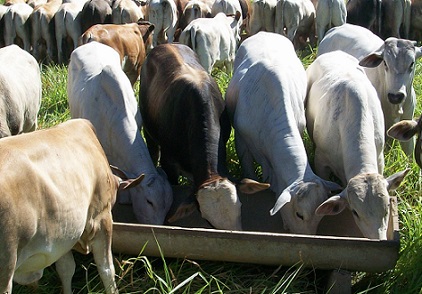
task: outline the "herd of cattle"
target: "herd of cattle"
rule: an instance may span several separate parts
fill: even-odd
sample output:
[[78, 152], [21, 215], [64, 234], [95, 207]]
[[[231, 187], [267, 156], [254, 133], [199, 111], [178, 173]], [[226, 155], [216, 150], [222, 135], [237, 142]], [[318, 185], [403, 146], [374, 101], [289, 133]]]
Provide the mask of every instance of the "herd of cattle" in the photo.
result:
[[[410, 156], [414, 150], [416, 162], [421, 165], [421, 143], [420, 139], [421, 121], [413, 121], [416, 99], [413, 83], [416, 60], [422, 56], [422, 49], [413, 42], [400, 36], [409, 36], [411, 25], [401, 20], [398, 30], [379, 28], [390, 1], [356, 1], [342, 2], [319, 0], [317, 7], [309, 0], [235, 2], [229, 11], [228, 0], [205, 1], [191, 0], [180, 13], [180, 4], [169, 0], [152, 0], [148, 3], [128, 1], [140, 14], [123, 25], [129, 3], [122, 1], [91, 0], [85, 3], [60, 3], [53, 1], [33, 7], [25, 2], [3, 7], [5, 45], [0, 51], [0, 165], [4, 175], [0, 181], [3, 192], [0, 202], [0, 293], [11, 293], [13, 281], [28, 285], [40, 279], [44, 268], [55, 262], [65, 293], [72, 293], [71, 282], [75, 266], [71, 251], [92, 252], [107, 293], [117, 293], [111, 252], [112, 208], [115, 202], [131, 204], [137, 221], [146, 224], [161, 224], [184, 217], [196, 208], [215, 229], [242, 230], [241, 207], [238, 191], [251, 194], [270, 188], [276, 196], [270, 215], [280, 215], [285, 229], [293, 233], [315, 234], [322, 217], [349, 209], [364, 237], [385, 240], [390, 212], [389, 192], [397, 188], [408, 172], [408, 168], [384, 179], [384, 150], [390, 136], [402, 140], [403, 151]], [[56, 127], [37, 131], [37, 116], [42, 99], [40, 63], [44, 55], [48, 59], [65, 62], [69, 59], [67, 89], [71, 120]], [[180, 174], [188, 175], [193, 181], [192, 201], [181, 205], [172, 216], [168, 215], [173, 201], [172, 185], [176, 185]], [[54, 53], [53, 36], [47, 37], [48, 25], [54, 19], [57, 38], [60, 19], [74, 42], [68, 56]], [[244, 179], [240, 180], [230, 176], [226, 166], [226, 145], [232, 129]], [[295, 50], [302, 41], [312, 42], [313, 37], [319, 41], [317, 59], [305, 70]], [[292, 34], [286, 20], [290, 17], [301, 24], [308, 7], [315, 14], [316, 34], [304, 35], [299, 24]], [[345, 23], [347, 15], [353, 15], [352, 5], [374, 4], [373, 11], [367, 7], [362, 17], [375, 12], [367, 26]], [[214, 66], [222, 66], [232, 76], [224, 97], [211, 74]], [[315, 148], [315, 170], [311, 168], [302, 138], [306, 128]], [[286, 13], [283, 28], [278, 27], [280, 9], [292, 8], [293, 2], [298, 3], [300, 14]], [[32, 24], [32, 42], [23, 34], [26, 20]], [[259, 182], [255, 170], [255, 162], [261, 165], [263, 183]], [[340, 22], [330, 29], [323, 23], [323, 19]], [[135, 96], [133, 85], [140, 79], [139, 100]], [[36, 34], [35, 21], [47, 21]], [[45, 39], [46, 49], [39, 48], [41, 35]], [[332, 173], [339, 179], [339, 184], [328, 180]], [[388, 31], [393, 36], [383, 39], [378, 36]], [[21, 37], [21, 47], [14, 44], [16, 35]], [[241, 34], [246, 31], [248, 36], [241, 43]], [[104, 23], [109, 16], [115, 24]], [[9, 13], [15, 22], [8, 23]], [[419, 1], [413, 1], [406, 12]]]

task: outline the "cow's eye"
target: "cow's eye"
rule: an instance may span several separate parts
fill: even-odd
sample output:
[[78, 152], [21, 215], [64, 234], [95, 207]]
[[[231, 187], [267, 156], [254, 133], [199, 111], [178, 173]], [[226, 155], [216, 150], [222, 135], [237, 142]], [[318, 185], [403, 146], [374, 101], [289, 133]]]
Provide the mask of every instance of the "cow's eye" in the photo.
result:
[[296, 212], [296, 216], [302, 220], [304, 220], [303, 214], [302, 216], [300, 213]]
[[384, 60], [384, 65], [386, 70], [388, 70], [388, 67], [385, 61]]

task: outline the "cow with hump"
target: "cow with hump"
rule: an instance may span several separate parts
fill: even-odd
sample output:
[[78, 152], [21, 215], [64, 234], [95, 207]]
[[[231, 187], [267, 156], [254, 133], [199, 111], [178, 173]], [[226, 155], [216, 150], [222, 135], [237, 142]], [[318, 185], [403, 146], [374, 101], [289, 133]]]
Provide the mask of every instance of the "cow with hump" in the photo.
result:
[[342, 51], [334, 51], [320, 56], [307, 68], [308, 84], [308, 93], [306, 103], [306, 112], [308, 132], [315, 145], [315, 167], [317, 174], [324, 178], [329, 178], [331, 172], [340, 179], [345, 188], [340, 194], [331, 197], [317, 208], [316, 215], [332, 215], [340, 213], [347, 207], [351, 210], [355, 221], [364, 236], [368, 238], [386, 240], [387, 236], [388, 222], [390, 215], [390, 201], [389, 192], [397, 188], [400, 184], [408, 170], [393, 175], [386, 179], [383, 177], [384, 163], [384, 120], [381, 106], [376, 92], [356, 58]]
[[[230, 134], [230, 125], [224, 106], [224, 101], [215, 80], [210, 76], [200, 64], [196, 55], [188, 46], [180, 44], [162, 44], [152, 50], [145, 61], [141, 73], [141, 81], [139, 103], [144, 123], [144, 133], [153, 161], [157, 163], [160, 150], [160, 163], [167, 173], [172, 184], [176, 184], [180, 170], [193, 176], [194, 191], [203, 218], [209, 221], [211, 225], [218, 229], [241, 230], [241, 204], [234, 184], [225, 177], [226, 143]], [[243, 181], [238, 188], [243, 192], [251, 193], [267, 188], [268, 184], [263, 184], [253, 181]]]
[[124, 181], [113, 175], [103, 150], [97, 138], [92, 124], [85, 120], [71, 120], [58, 126], [49, 129], [7, 138], [0, 140], [0, 165], [4, 175], [0, 181], [2, 192], [0, 199], [1, 212], [0, 217], [0, 293], [11, 293], [13, 281], [22, 284], [32, 284], [42, 277], [44, 269], [54, 263], [63, 287], [63, 293], [72, 294], [71, 283], [75, 268], [72, 249], [84, 254], [92, 251], [99, 274], [107, 293], [118, 293], [114, 277], [113, 257], [111, 252], [112, 232], [112, 209], [118, 189], [130, 187], [137, 184], [142, 180], [142, 176], [134, 180]]
[[85, 118], [90, 120], [97, 130], [97, 135], [111, 164], [117, 166], [126, 173], [129, 178], [139, 174], [145, 174], [145, 179], [140, 185], [126, 193], [119, 193], [118, 202], [124, 204], [132, 204], [134, 213], [138, 222], [148, 224], [163, 224], [173, 200], [172, 190], [165, 173], [155, 167], [152, 161], [140, 131], [142, 120], [132, 86], [121, 68], [119, 54], [109, 46], [96, 42], [91, 42], [77, 48], [72, 52], [69, 67], [67, 91], [68, 95], [70, 112], [73, 118]]
[[339, 185], [322, 179], [315, 175], [310, 166], [301, 135], [305, 127], [305, 117], [304, 104], [307, 83], [305, 70], [301, 62], [297, 57], [292, 43], [285, 37], [276, 33], [260, 32], [245, 40], [239, 48], [235, 60], [233, 77], [227, 89], [226, 96], [226, 103], [235, 131], [235, 138], [236, 148], [244, 176], [256, 178], [254, 164], [254, 160], [262, 166], [263, 179], [268, 180], [277, 198], [276, 203], [270, 212], [272, 216], [280, 211], [285, 229], [293, 233], [315, 234], [319, 223], [322, 217], [315, 215], [315, 209], [329, 197], [331, 191], [341, 189]]
[[[384, 114], [385, 128], [386, 130], [398, 121], [408, 119], [413, 119], [416, 102], [416, 95], [412, 85], [414, 77], [416, 60], [422, 56], [422, 52], [421, 47], [417, 47], [413, 41], [391, 37], [384, 41], [367, 29], [356, 25], [346, 24], [335, 28], [328, 31], [326, 35], [319, 45], [318, 50], [318, 56], [331, 51], [341, 50], [353, 56], [359, 60], [372, 84], [375, 88], [378, 94]], [[414, 139], [401, 144], [403, 151], [408, 155], [412, 154], [414, 147]]]
[[[0, 138], [27, 132], [34, 131], [37, 126], [37, 116], [40, 108], [42, 93], [41, 74], [39, 66], [34, 57], [27, 52], [16, 45], [11, 45], [0, 49]], [[22, 81], [24, 76], [25, 82]]]

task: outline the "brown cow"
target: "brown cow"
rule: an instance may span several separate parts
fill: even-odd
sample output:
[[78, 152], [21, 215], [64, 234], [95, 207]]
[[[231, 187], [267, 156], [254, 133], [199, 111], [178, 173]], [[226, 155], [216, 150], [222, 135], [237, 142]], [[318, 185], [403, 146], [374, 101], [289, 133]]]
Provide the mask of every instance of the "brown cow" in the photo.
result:
[[107, 293], [118, 293], [114, 277], [115, 273], [111, 249], [112, 233], [112, 207], [116, 199], [116, 193], [119, 188], [128, 188], [139, 183], [143, 176], [136, 179], [124, 181], [113, 175], [104, 152], [97, 138], [92, 124], [88, 120], [79, 119], [69, 121], [53, 128], [1, 139], [0, 144], [0, 164], [3, 176], [0, 181], [2, 193], [0, 200], [0, 293], [12, 293], [12, 281], [22, 284], [30, 284], [40, 280], [44, 269], [54, 262], [63, 286], [63, 293], [72, 293], [71, 282], [75, 268], [75, 264], [71, 249], [86, 254], [92, 251], [101, 278]]
[[141, 21], [137, 23], [123, 24], [98, 24], [93, 26], [89, 29], [80, 37], [79, 44], [85, 44], [92, 41], [96, 41], [107, 45], [115, 49], [119, 53], [123, 71], [125, 72], [133, 86], [140, 74], [142, 64], [146, 56], [146, 48], [149, 48], [151, 43], [151, 33], [154, 29], [154, 25], [147, 21]]

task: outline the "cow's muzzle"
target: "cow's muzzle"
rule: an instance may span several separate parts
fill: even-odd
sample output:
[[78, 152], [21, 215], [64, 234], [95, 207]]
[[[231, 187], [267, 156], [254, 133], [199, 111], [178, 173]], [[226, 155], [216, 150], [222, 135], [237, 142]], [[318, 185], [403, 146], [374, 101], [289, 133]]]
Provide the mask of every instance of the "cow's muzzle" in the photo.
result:
[[395, 104], [399, 104], [403, 102], [405, 98], [405, 97], [404, 93], [388, 93], [388, 99], [390, 103]]

